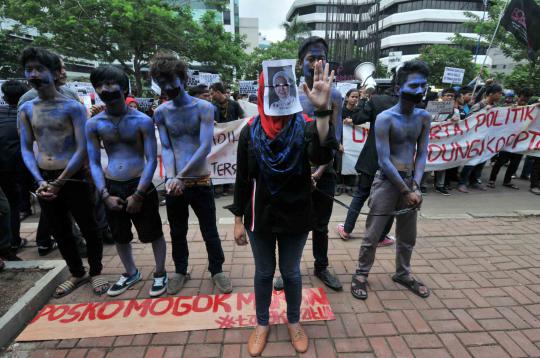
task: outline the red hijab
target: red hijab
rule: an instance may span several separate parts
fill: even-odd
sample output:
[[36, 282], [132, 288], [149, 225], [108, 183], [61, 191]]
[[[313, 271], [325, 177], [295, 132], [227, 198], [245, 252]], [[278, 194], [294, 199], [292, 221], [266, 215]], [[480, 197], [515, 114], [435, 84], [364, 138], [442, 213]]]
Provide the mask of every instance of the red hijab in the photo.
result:
[[258, 95], [258, 110], [261, 121], [262, 126], [267, 136], [272, 141], [278, 134], [287, 122], [289, 120], [292, 118], [292, 115], [280, 116], [269, 116], [264, 113], [264, 89], [265, 89], [263, 72], [262, 71], [259, 78]]

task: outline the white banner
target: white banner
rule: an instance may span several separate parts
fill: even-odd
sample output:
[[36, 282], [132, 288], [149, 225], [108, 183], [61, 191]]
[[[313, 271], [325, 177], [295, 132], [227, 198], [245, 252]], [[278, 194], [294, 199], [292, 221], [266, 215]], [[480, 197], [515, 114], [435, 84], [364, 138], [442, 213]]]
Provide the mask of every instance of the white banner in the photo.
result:
[[[520, 153], [540, 157], [540, 109], [534, 105], [526, 107], [501, 107], [479, 112], [457, 123], [449, 122], [432, 123], [427, 165], [425, 170], [442, 170], [467, 164], [474, 165], [488, 160], [500, 151]], [[343, 145], [345, 150], [342, 167], [342, 174], [348, 175], [356, 174], [355, 164], [366, 140], [369, 128], [363, 125], [354, 127], [347, 125], [343, 125]]]

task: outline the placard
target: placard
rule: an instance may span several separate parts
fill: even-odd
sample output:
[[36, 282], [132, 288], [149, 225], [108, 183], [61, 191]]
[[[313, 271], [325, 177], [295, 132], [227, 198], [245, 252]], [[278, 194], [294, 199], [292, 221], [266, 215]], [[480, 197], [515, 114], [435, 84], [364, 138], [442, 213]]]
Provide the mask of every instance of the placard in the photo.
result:
[[457, 84], [461, 85], [463, 81], [464, 77], [465, 70], [460, 68], [446, 67], [445, 68], [445, 69], [442, 82], [445, 83], [453, 84]]

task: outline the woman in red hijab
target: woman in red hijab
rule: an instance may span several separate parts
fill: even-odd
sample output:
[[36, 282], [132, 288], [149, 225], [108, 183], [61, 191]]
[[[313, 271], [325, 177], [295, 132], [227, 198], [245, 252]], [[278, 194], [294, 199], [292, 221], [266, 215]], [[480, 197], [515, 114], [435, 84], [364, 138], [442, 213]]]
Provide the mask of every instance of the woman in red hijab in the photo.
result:
[[301, 113], [284, 116], [271, 117], [264, 113], [264, 81], [262, 73], [259, 80], [258, 99], [259, 115], [254, 116], [240, 134], [237, 156], [237, 169], [234, 202], [230, 208], [235, 216], [235, 242], [240, 245], [247, 245], [246, 232], [249, 239], [255, 261], [255, 275], [254, 279], [257, 325], [248, 340], [248, 350], [251, 356], [260, 356], [265, 346], [269, 331], [269, 323], [279, 323], [270, 321], [269, 309], [272, 295], [272, 284], [276, 263], [276, 244], [279, 250], [279, 267], [283, 278], [287, 310], [288, 328], [294, 348], [300, 353], [308, 350], [308, 337], [299, 322], [302, 291], [300, 264], [302, 253], [308, 234], [312, 230], [311, 209], [311, 164], [319, 165], [329, 163], [338, 144], [330, 120], [329, 100], [334, 73], [329, 76], [328, 64], [323, 69], [320, 60], [315, 67], [314, 85], [311, 91], [305, 85], [303, 89], [316, 109], [316, 122]]

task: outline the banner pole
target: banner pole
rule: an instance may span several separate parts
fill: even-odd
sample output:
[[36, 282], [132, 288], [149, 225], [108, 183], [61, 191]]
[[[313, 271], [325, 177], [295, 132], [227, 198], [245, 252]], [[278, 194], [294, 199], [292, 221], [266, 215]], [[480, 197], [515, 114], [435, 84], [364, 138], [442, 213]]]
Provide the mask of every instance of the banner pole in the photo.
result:
[[506, 0], [506, 2], [500, 14], [497, 25], [493, 34], [489, 45], [484, 56], [484, 59], [478, 74], [476, 78], [475, 85], [473, 91], [473, 97], [474, 97], [476, 90], [478, 86], [479, 79], [484, 67], [487, 60], [487, 54], [488, 52], [491, 48], [494, 42], [496, 35], [497, 34], [503, 17], [507, 7], [510, 0]]

